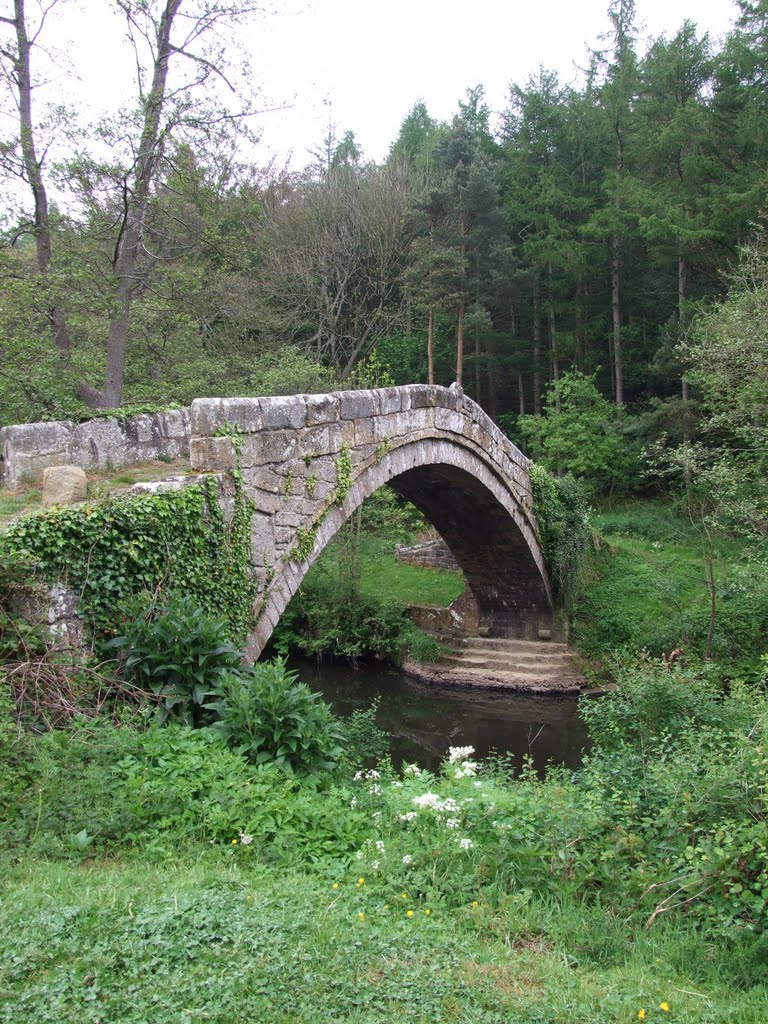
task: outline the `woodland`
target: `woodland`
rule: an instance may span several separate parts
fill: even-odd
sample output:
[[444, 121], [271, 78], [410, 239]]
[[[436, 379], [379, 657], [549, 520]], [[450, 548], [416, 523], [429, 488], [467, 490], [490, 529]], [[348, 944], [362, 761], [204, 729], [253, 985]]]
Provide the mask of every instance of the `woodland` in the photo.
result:
[[[284, 654], [393, 661], [439, 658], [439, 645], [412, 625], [408, 604], [449, 604], [464, 586], [459, 574], [401, 565], [392, 549], [421, 535], [425, 520], [385, 486], [354, 515], [316, 562], [274, 633], [276, 656], [246, 665], [242, 651], [252, 618], [251, 507], [234, 472], [233, 518], [226, 521], [208, 484], [130, 498], [110, 495], [114, 487], [168, 474], [166, 463], [91, 476], [86, 504], [39, 509], [39, 489], [0, 492], [0, 1020], [229, 1022], [535, 1024], [660, 1022], [763, 1024], [768, 1018], [768, 549], [768, 245], [764, 222], [768, 159], [768, 0], [739, 0], [733, 30], [717, 44], [688, 23], [641, 49], [634, 0], [611, 0], [603, 39], [584, 57], [579, 85], [565, 86], [548, 70], [510, 88], [506, 109], [491, 113], [481, 85], [469, 88], [446, 124], [416, 101], [381, 164], [365, 160], [352, 133], [331, 126], [304, 171], [261, 165], [248, 121], [257, 101], [223, 35], [257, 12], [247, 0], [113, 0], [137, 59], [135, 105], [89, 127], [64, 108], [38, 110], [33, 100], [48, 56], [47, 21], [59, 0], [14, 0], [0, 12], [0, 62], [13, 129], [0, 143], [0, 169], [7, 187], [0, 242], [0, 424], [140, 412], [216, 395], [273, 395], [456, 380], [532, 458], [534, 512], [558, 610], [595, 695], [578, 702], [589, 739], [580, 766], [536, 769], [530, 757], [449, 747], [438, 770], [393, 762], [375, 705], [342, 719], [298, 678]], [[61, 648], [42, 613], [50, 584], [64, 579], [78, 594], [88, 651]]]
[[766, 177], [766, 11], [764, 2], [742, 2], [731, 34], [717, 45], [686, 21], [672, 38], [660, 37], [639, 53], [634, 0], [612, 2], [599, 48], [573, 58], [585, 65], [579, 86], [565, 86], [545, 66], [527, 82], [511, 84], [507, 108], [492, 116], [480, 85], [468, 89], [450, 123], [438, 122], [416, 101], [383, 163], [367, 162], [351, 134], [330, 126], [310, 166], [299, 172], [258, 164], [258, 146], [247, 128], [254, 100], [247, 82], [231, 81], [236, 101], [218, 97], [214, 84], [233, 71], [216, 32], [253, 14], [252, 4], [116, 4], [136, 53], [135, 104], [99, 124], [80, 126], [73, 111], [35, 107], [36, 83], [46, 68], [46, 8], [15, 0], [13, 17], [0, 17], [6, 107], [17, 123], [0, 147], [0, 166], [8, 189], [0, 254], [0, 405], [3, 423], [88, 414], [88, 408], [186, 402], [199, 395], [308, 391], [345, 385], [359, 362], [376, 350], [397, 383], [456, 380], [494, 416], [541, 413], [546, 387], [573, 368], [594, 379], [601, 394], [620, 407], [650, 411], [682, 433], [691, 402], [684, 349], [697, 311], [723, 297], [740, 246], [759, 236]]

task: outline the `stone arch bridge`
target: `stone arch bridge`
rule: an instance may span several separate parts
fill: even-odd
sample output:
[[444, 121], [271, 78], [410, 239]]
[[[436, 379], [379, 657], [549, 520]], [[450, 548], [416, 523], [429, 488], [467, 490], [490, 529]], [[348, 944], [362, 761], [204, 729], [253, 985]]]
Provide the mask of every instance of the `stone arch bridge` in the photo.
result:
[[255, 506], [252, 531], [252, 556], [260, 587], [255, 625], [246, 653], [254, 660], [265, 646], [279, 618], [317, 556], [355, 509], [385, 483], [419, 508], [446, 541], [464, 573], [469, 592], [472, 624], [497, 635], [536, 638], [540, 629], [553, 629], [551, 594], [531, 506], [530, 462], [459, 387], [413, 386], [277, 398], [197, 399], [191, 405], [190, 459], [193, 468], [206, 473], [240, 468], [245, 489]]

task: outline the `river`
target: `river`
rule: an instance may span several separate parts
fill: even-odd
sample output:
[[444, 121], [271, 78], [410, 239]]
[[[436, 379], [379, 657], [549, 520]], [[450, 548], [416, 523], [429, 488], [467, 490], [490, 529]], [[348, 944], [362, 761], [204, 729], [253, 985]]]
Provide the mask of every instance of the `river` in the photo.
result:
[[519, 765], [525, 755], [530, 755], [538, 771], [551, 762], [577, 767], [587, 743], [586, 730], [577, 713], [577, 697], [551, 697], [504, 692], [431, 687], [413, 680], [392, 668], [364, 665], [357, 668], [341, 663], [292, 659], [289, 667], [298, 671], [300, 680], [322, 694], [337, 714], [345, 716], [356, 710], [368, 708], [376, 697], [380, 698], [377, 724], [393, 735], [392, 754], [395, 764], [414, 762], [430, 770], [437, 769], [449, 746], [474, 746], [477, 755], [482, 757], [492, 751], [511, 754]]

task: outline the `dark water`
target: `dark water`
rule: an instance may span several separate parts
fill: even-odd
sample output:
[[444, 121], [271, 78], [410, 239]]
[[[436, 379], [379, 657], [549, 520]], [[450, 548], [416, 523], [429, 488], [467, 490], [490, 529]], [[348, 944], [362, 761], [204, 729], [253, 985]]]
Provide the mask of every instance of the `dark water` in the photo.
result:
[[437, 769], [449, 746], [473, 746], [480, 758], [492, 750], [512, 754], [519, 763], [529, 753], [536, 767], [541, 770], [549, 761], [577, 767], [587, 740], [585, 727], [577, 715], [577, 699], [573, 697], [554, 697], [432, 687], [412, 680], [393, 669], [365, 666], [355, 669], [347, 665], [327, 662], [322, 664], [294, 659], [290, 666], [299, 672], [299, 678], [324, 696], [338, 714], [347, 715], [356, 710], [368, 708], [376, 697], [380, 697], [377, 725], [394, 735], [392, 753], [395, 763], [414, 762], [431, 770]]

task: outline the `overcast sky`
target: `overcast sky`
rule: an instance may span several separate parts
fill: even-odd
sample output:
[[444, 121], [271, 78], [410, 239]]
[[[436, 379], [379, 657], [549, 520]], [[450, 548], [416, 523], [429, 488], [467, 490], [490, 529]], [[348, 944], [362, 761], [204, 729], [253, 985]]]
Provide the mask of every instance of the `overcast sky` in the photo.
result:
[[[307, 149], [318, 148], [329, 120], [337, 123], [339, 134], [351, 128], [368, 159], [385, 157], [404, 117], [417, 99], [423, 99], [433, 117], [450, 119], [467, 87], [483, 83], [491, 110], [498, 111], [504, 107], [510, 82], [522, 83], [541, 66], [559, 71], [562, 82], [575, 82], [589, 46], [596, 47], [608, 26], [606, 0], [473, 0], [388, 0], [380, 4], [358, 0], [277, 0], [275, 13], [264, 15], [241, 39], [268, 105], [288, 104], [288, 109], [264, 115], [261, 123], [264, 164], [271, 152], [284, 159], [291, 154], [294, 168], [307, 163]], [[109, 0], [72, 0], [59, 6], [57, 20], [51, 23], [52, 41], [69, 54], [80, 81], [63, 78], [53, 85], [58, 94], [71, 96], [94, 114], [124, 94], [122, 83], [131, 81], [132, 63], [120, 20], [108, 16]], [[638, 0], [637, 13], [645, 38], [673, 34], [687, 17], [716, 39], [729, 29], [737, 10], [730, 0]], [[0, 9], [11, 3], [0, 0]]]

